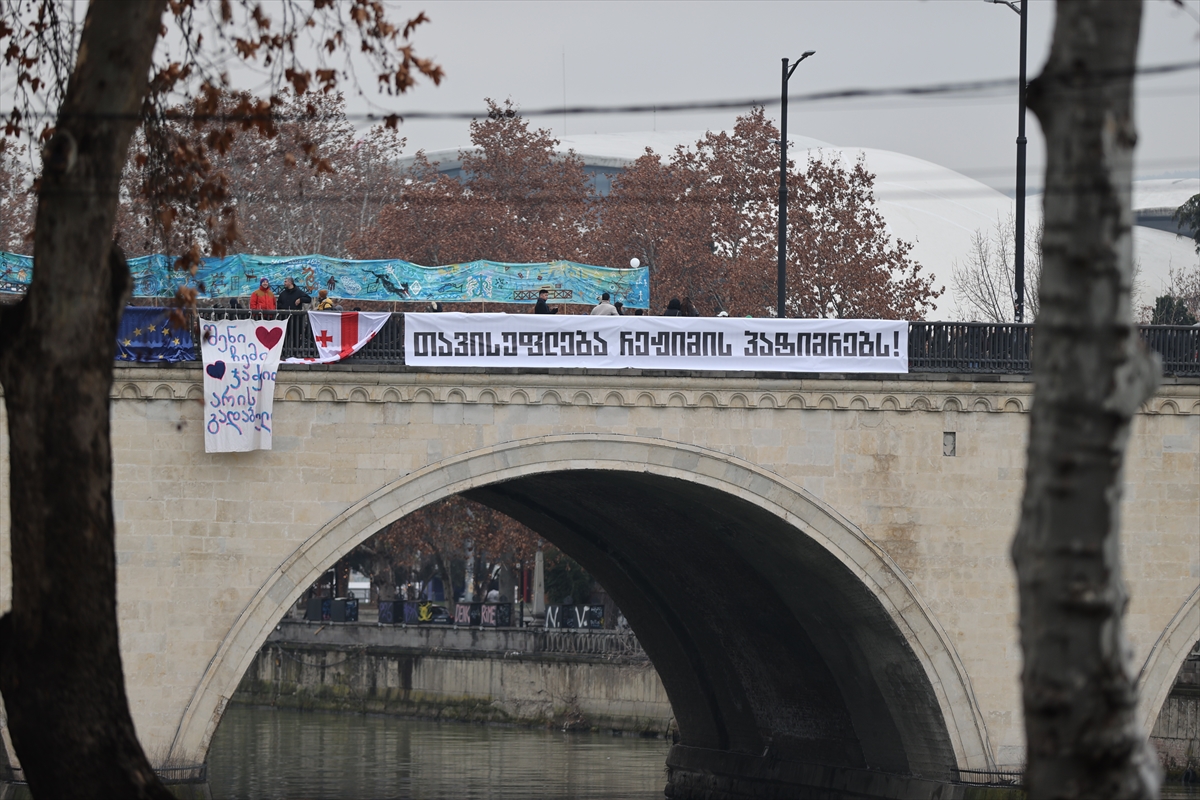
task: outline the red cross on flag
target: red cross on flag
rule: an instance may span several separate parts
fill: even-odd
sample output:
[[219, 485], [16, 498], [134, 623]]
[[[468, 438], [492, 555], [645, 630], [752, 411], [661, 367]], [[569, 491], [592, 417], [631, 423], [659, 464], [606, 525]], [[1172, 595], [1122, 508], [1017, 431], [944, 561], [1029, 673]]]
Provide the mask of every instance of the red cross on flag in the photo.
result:
[[378, 333], [391, 315], [387, 312], [328, 312], [308, 311], [310, 325], [319, 354], [319, 358], [287, 358], [284, 363], [329, 363], [339, 361], [357, 352]]

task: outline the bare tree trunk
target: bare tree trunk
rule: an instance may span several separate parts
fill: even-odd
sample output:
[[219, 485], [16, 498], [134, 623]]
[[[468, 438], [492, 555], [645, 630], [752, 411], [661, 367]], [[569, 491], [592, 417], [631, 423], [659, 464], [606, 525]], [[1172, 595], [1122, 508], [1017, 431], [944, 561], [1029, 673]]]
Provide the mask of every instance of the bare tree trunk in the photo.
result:
[[0, 625], [0, 680], [13, 742], [35, 797], [171, 797], [156, 778], [136, 738], [124, 687], [117, 626], [109, 407], [116, 327], [129, 285], [128, 269], [112, 241], [121, 172], [142, 105], [165, 2], [93, 2], [88, 10], [77, 59], [45, 158], [37, 211], [34, 250], [36, 268], [27, 298], [0, 317], [0, 379], [3, 383], [10, 435], [13, 606]]
[[441, 552], [437, 548], [433, 548], [433, 556], [443, 584], [443, 590], [444, 600], [447, 604], [449, 613], [453, 615], [455, 611], [455, 597], [453, 587], [453, 578], [450, 570], [450, 566], [446, 561]]
[[1153, 752], [1135, 721], [1136, 688], [1121, 624], [1128, 600], [1121, 575], [1118, 528], [1123, 459], [1133, 414], [1155, 388], [1159, 368], [1137, 341], [1131, 306], [1132, 256], [1130, 197], [1133, 145], [1132, 82], [1142, 7], [1140, 0], [1059, 0], [1051, 54], [1043, 74], [1030, 85], [1029, 105], [1041, 121], [1047, 144], [1044, 256], [1040, 310], [1035, 327], [1034, 378], [1036, 384], [1022, 515], [1013, 550], [1019, 585], [1021, 641], [1024, 653], [1023, 696], [1028, 753], [1027, 784], [1031, 798], [1147, 798], [1156, 796], [1159, 780]]

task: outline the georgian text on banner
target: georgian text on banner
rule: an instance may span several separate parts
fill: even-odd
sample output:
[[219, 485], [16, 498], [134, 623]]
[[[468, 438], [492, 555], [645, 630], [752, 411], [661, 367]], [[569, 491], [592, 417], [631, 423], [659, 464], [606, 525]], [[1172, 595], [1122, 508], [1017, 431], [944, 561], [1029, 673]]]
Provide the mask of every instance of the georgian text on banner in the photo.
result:
[[858, 320], [816, 320], [665, 317], [613, 317], [443, 313], [405, 315], [405, 363], [414, 366], [530, 367], [547, 368], [601, 368], [858, 373], [906, 373], [908, 369], [907, 323], [902, 321]]
[[229, 320], [202, 320], [200, 324], [202, 337], [201, 348], [204, 367], [205, 452], [240, 452], [271, 449], [273, 396], [287, 321]]

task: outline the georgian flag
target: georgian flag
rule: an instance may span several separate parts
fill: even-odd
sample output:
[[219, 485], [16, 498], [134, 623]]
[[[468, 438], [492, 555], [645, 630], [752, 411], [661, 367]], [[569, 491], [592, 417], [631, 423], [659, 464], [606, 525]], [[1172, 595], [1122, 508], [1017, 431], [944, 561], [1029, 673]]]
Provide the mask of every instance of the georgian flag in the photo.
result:
[[357, 352], [376, 335], [390, 317], [389, 312], [327, 312], [309, 311], [308, 315], [311, 328], [320, 357], [316, 358], [288, 358], [283, 363], [329, 363], [339, 361]]

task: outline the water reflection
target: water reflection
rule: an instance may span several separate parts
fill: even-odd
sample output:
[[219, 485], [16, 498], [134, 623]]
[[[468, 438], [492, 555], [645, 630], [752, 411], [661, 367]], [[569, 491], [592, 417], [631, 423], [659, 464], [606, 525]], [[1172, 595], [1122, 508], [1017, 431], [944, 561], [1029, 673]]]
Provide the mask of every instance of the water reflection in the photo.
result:
[[460, 798], [464, 800], [520, 798], [629, 798], [649, 800], [661, 798], [665, 782], [664, 765], [669, 745], [666, 741], [516, 728], [416, 721], [397, 717], [312, 713], [278, 709], [230, 707], [214, 736], [208, 759], [212, 798]]

